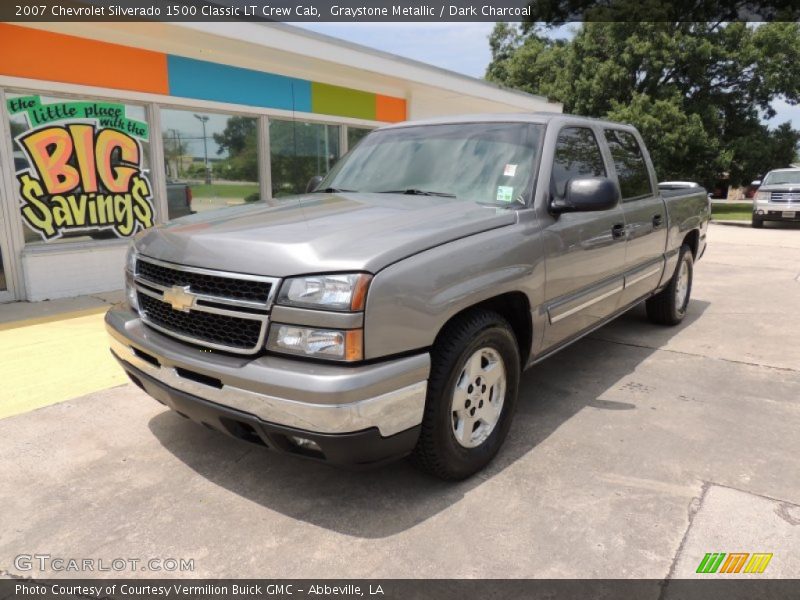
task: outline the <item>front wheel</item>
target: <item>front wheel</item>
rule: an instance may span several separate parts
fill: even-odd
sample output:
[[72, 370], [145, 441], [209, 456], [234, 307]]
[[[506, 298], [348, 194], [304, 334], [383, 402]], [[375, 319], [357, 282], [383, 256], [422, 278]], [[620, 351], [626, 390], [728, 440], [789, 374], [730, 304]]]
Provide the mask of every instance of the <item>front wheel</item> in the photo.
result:
[[751, 226], [754, 228], [762, 228], [763, 226], [763, 219], [753, 216], [751, 222]]
[[680, 249], [678, 263], [674, 274], [667, 287], [646, 301], [646, 310], [649, 319], [656, 324], [669, 325], [677, 325], [684, 319], [690, 298], [693, 278], [693, 255], [690, 247], [684, 244]]
[[480, 310], [456, 319], [445, 327], [437, 339], [432, 352], [432, 364], [421, 434], [411, 459], [416, 466], [439, 478], [450, 480], [464, 479], [477, 472], [489, 463], [498, 451], [506, 437], [517, 400], [520, 371], [520, 358], [516, 338], [508, 322], [497, 313]]

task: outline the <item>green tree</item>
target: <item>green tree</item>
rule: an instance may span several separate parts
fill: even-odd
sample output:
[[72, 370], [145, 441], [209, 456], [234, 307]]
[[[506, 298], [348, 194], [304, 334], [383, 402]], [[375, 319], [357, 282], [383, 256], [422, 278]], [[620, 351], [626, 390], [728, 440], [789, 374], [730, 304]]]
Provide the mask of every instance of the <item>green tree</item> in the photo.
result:
[[213, 137], [218, 146], [218, 155], [227, 154], [226, 158], [214, 165], [215, 176], [229, 180], [258, 181], [258, 155], [257, 132], [257, 120], [250, 117], [233, 116], [228, 119], [225, 129], [220, 133], [214, 133]]
[[720, 173], [729, 172], [731, 185], [740, 185], [763, 173], [768, 159], [772, 168], [791, 163], [800, 134], [787, 124], [771, 131], [761, 124], [761, 117], [775, 116], [770, 103], [781, 96], [793, 105], [800, 100], [800, 24], [789, 21], [756, 25], [737, 22], [708, 22], [586, 22], [570, 41], [549, 40], [542, 25], [529, 23], [519, 27], [498, 23], [489, 40], [493, 58], [486, 75], [488, 80], [563, 102], [565, 112], [629, 122], [637, 126], [648, 144], [660, 178], [696, 179], [710, 186]]

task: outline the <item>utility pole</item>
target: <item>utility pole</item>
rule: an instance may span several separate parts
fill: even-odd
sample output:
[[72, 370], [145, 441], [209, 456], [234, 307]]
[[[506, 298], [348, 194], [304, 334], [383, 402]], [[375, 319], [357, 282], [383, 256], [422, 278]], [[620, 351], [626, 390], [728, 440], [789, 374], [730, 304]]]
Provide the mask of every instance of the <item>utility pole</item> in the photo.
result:
[[202, 125], [203, 133], [204, 159], [205, 173], [205, 181], [206, 185], [211, 184], [211, 172], [209, 164], [207, 146], [206, 127], [206, 123], [210, 118], [206, 115], [202, 115], [194, 114], [194, 117], [201, 121]]

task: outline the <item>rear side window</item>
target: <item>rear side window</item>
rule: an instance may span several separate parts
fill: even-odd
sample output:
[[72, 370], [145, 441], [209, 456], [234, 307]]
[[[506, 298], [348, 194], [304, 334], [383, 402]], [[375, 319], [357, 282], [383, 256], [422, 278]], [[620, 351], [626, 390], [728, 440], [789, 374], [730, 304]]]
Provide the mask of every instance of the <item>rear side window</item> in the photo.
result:
[[577, 179], [607, 176], [601, 152], [593, 131], [589, 128], [579, 127], [570, 127], [562, 129], [557, 139], [551, 179], [551, 192], [555, 198], [564, 198], [568, 181], [572, 179]]
[[646, 164], [639, 144], [634, 136], [628, 132], [617, 130], [606, 130], [605, 135], [615, 167], [619, 181], [620, 189], [623, 201], [639, 198], [652, 194], [651, 182]]

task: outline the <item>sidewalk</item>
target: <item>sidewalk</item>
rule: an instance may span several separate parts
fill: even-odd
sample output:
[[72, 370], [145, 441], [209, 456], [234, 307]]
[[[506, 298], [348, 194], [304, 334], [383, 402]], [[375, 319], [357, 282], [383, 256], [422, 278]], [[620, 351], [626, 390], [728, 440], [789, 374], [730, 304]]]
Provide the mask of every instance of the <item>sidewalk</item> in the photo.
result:
[[122, 291], [72, 298], [32, 303], [22, 302], [0, 305], [0, 378], [3, 390], [0, 402], [0, 418], [11, 416], [125, 383], [127, 379], [109, 353], [103, 321], [103, 316], [110, 306], [122, 299]]

